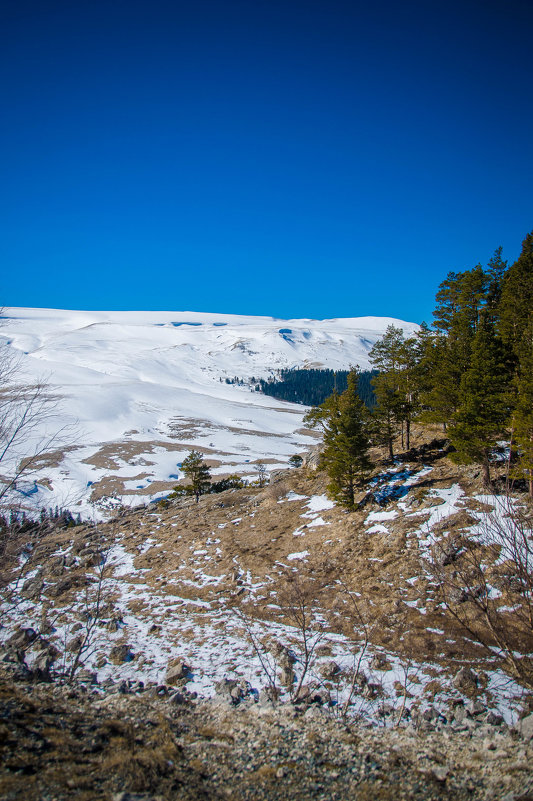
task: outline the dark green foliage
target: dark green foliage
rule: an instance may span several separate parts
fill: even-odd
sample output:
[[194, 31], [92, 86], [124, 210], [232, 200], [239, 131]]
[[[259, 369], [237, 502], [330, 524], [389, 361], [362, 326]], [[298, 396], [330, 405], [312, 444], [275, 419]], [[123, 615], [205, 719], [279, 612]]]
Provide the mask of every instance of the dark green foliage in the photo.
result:
[[[335, 390], [339, 393], [343, 392], [347, 387], [348, 371], [336, 371], [325, 369], [305, 369], [286, 369], [279, 371], [278, 377], [267, 380], [259, 380], [256, 386], [262, 393], [287, 401], [312, 406], [317, 406], [324, 402]], [[364, 371], [359, 374], [358, 393], [365, 404], [370, 408], [375, 404], [374, 392], [371, 383], [372, 377], [376, 375], [376, 371]]]
[[472, 342], [472, 349], [469, 367], [464, 373], [461, 379], [459, 394], [459, 405], [455, 414], [455, 420], [449, 430], [450, 441], [455, 450], [451, 457], [456, 461], [462, 463], [481, 463], [483, 467], [485, 484], [490, 486], [490, 451], [504, 434], [509, 417], [509, 382], [505, 362], [503, 345], [495, 333], [492, 323], [485, 319], [480, 322]]
[[367, 429], [369, 414], [357, 392], [357, 374], [352, 370], [348, 375], [346, 391], [339, 395], [335, 393], [322, 404], [309, 412], [304, 421], [312, 427], [320, 426], [324, 433], [324, 449], [321, 456], [321, 464], [325, 469], [330, 479], [327, 489], [330, 496], [348, 508], [355, 507], [355, 489], [371, 466], [368, 455], [369, 441]]
[[525, 479], [528, 485], [529, 493], [533, 499], [533, 315], [532, 315], [517, 347], [518, 362], [516, 378], [516, 400], [513, 417], [513, 425], [518, 455], [518, 462], [514, 469], [514, 477], [519, 477]]
[[374, 346], [368, 356], [378, 372], [372, 380], [377, 402], [373, 415], [374, 440], [388, 445], [389, 457], [393, 458], [393, 442], [399, 430], [404, 444], [410, 449], [410, 431], [413, 418], [418, 408], [419, 382], [419, 365], [427, 334], [427, 328], [423, 329], [420, 337], [405, 338], [403, 330], [390, 325], [383, 337]]
[[289, 464], [293, 467], [297, 468], [301, 467], [303, 462], [303, 458], [298, 454], [293, 454], [289, 459]]
[[230, 489], [240, 489], [247, 486], [245, 481], [235, 473], [216, 482], [211, 483], [209, 490], [210, 493], [218, 493], [226, 491]]
[[210, 475], [208, 466], [203, 460], [201, 452], [192, 450], [183, 462], [181, 468], [184, 473], [189, 480], [192, 493], [196, 496], [197, 502], [200, 495], [208, 491], [210, 486]]
[[516, 360], [518, 359], [518, 352], [523, 335], [531, 319], [533, 312], [533, 232], [527, 235], [522, 244], [522, 252], [518, 259], [507, 271], [503, 278], [503, 282], [499, 312], [499, 329], [503, 340], [511, 349]]

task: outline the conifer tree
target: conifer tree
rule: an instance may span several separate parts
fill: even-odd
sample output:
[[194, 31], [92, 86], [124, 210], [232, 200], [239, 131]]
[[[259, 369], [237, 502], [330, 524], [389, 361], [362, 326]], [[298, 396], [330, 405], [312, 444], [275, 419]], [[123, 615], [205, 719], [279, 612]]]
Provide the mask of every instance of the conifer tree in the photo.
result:
[[348, 508], [353, 508], [355, 504], [355, 488], [371, 465], [368, 455], [369, 441], [367, 431], [368, 411], [357, 393], [357, 375], [355, 371], [351, 371], [348, 376], [348, 388], [340, 395], [334, 394], [319, 407], [313, 410], [306, 416], [305, 423], [314, 427], [320, 425], [324, 432], [324, 447], [321, 457], [321, 464], [325, 469], [330, 479], [327, 489], [330, 496]]
[[500, 321], [499, 328], [503, 340], [512, 350], [516, 360], [519, 358], [518, 351], [524, 332], [528, 326], [533, 311], [533, 231], [527, 235], [522, 244], [521, 254], [517, 260], [508, 270], [503, 278], [503, 282], [499, 312]]
[[513, 425], [518, 453], [519, 461], [514, 472], [526, 480], [530, 497], [533, 498], [533, 312], [517, 350], [519, 359], [516, 382], [517, 390], [516, 403], [513, 416]]
[[403, 329], [392, 326], [387, 327], [385, 335], [377, 341], [369, 354], [370, 361], [379, 373], [372, 379], [378, 407], [374, 410], [375, 427], [379, 439], [388, 445], [390, 458], [393, 459], [393, 441], [400, 426], [403, 446], [405, 433], [405, 448], [410, 449], [410, 434], [411, 424], [418, 406], [418, 381], [417, 374], [420, 357], [420, 343], [417, 337], [404, 338]]
[[509, 381], [501, 342], [494, 332], [494, 327], [487, 318], [482, 317], [472, 343], [471, 364], [462, 376], [459, 394], [459, 406], [455, 414], [454, 424], [449, 429], [450, 440], [455, 450], [451, 457], [460, 464], [478, 463], [482, 465], [485, 485], [490, 487], [490, 450], [504, 433], [509, 416]]
[[181, 468], [183, 472], [191, 482], [191, 488], [198, 503], [199, 496], [205, 493], [210, 488], [210, 474], [208, 466], [203, 460], [201, 452], [192, 450], [182, 463]]

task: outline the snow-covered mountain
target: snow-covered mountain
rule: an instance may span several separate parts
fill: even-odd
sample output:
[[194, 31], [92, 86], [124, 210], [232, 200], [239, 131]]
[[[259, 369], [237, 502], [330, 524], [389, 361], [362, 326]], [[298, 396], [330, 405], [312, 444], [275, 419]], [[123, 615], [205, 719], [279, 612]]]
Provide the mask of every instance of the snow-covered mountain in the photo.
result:
[[244, 387], [226, 384], [225, 378], [265, 377], [284, 367], [326, 367], [343, 370], [352, 365], [368, 368], [368, 351], [390, 323], [403, 328], [409, 334], [419, 326], [389, 318], [367, 317], [324, 320], [294, 320], [194, 312], [98, 312], [16, 308], [7, 310], [0, 329], [0, 340], [19, 353], [25, 380], [45, 379], [61, 399], [59, 423], [76, 424], [75, 446], [64, 452], [62, 460], [48, 462], [23, 489], [36, 506], [68, 505], [88, 515], [91, 497], [115, 495], [134, 503], [156, 497], [175, 483], [183, 457], [193, 447], [203, 450], [213, 466], [213, 473], [254, 472], [254, 461], [264, 460], [271, 469], [285, 465], [290, 455], [306, 448], [314, 440], [300, 430], [304, 408], [281, 402]]

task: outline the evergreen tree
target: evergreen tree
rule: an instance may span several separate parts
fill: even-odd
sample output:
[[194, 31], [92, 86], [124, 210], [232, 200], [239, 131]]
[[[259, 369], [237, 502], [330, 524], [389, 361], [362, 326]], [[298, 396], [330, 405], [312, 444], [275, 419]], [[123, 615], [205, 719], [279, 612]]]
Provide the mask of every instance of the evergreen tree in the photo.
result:
[[459, 394], [459, 406], [455, 414], [455, 420], [449, 431], [451, 443], [455, 449], [452, 458], [460, 464], [482, 463], [485, 484], [490, 487], [490, 450], [504, 433], [509, 416], [509, 383], [502, 344], [494, 331], [494, 327], [487, 318], [483, 318], [480, 322], [472, 343], [472, 350], [470, 366], [462, 376]]
[[503, 341], [509, 346], [513, 353], [516, 361], [520, 358], [518, 352], [522, 338], [533, 313], [533, 231], [527, 235], [522, 244], [522, 252], [518, 259], [509, 269], [503, 279], [499, 312], [500, 321], [499, 328]]
[[530, 497], [533, 498], [533, 314], [519, 344], [517, 351], [519, 359], [516, 381], [517, 392], [516, 401], [513, 417], [513, 423], [519, 460], [514, 473], [526, 479]]
[[368, 455], [369, 441], [367, 431], [367, 421], [368, 413], [357, 392], [357, 375], [355, 371], [351, 371], [348, 376], [348, 387], [341, 395], [334, 394], [317, 410], [312, 410], [306, 417], [307, 424], [320, 425], [324, 432], [324, 447], [321, 457], [321, 464], [325, 469], [330, 479], [327, 489], [330, 496], [348, 508], [353, 508], [355, 504], [355, 489], [364, 474], [370, 469], [371, 465]]
[[370, 361], [379, 373], [372, 380], [377, 402], [374, 416], [375, 428], [378, 434], [378, 438], [388, 445], [390, 458], [393, 459], [393, 442], [399, 426], [401, 428], [402, 442], [409, 450], [411, 424], [418, 407], [418, 365], [420, 361], [420, 340], [416, 336], [405, 339], [403, 330], [390, 325], [387, 329], [385, 335], [377, 341], [369, 354]]
[[210, 473], [207, 464], [203, 461], [202, 454], [198, 451], [192, 450], [185, 459], [181, 466], [182, 471], [191, 482], [191, 488], [198, 502], [200, 496], [209, 490], [210, 484]]

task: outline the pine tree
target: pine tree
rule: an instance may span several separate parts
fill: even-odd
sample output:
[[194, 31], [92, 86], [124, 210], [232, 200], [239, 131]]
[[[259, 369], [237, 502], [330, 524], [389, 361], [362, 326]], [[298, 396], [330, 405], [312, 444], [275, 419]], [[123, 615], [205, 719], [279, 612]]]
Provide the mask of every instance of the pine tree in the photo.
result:
[[490, 487], [490, 450], [504, 433], [509, 417], [509, 375], [505, 365], [504, 352], [501, 342], [494, 332], [494, 327], [487, 318], [482, 318], [473, 340], [470, 366], [462, 376], [459, 393], [459, 406], [455, 414], [455, 420], [449, 431], [451, 443], [456, 450], [451, 456], [456, 462], [465, 464], [476, 463], [482, 464], [485, 484]]
[[379, 373], [372, 379], [378, 407], [374, 410], [374, 421], [379, 440], [388, 445], [390, 458], [393, 459], [393, 441], [400, 426], [403, 446], [405, 430], [405, 448], [410, 449], [410, 430], [412, 421], [418, 406], [417, 370], [420, 357], [419, 340], [415, 337], [405, 338], [402, 329], [389, 325], [384, 336], [376, 342], [369, 354], [370, 361]]
[[519, 358], [518, 351], [524, 333], [529, 323], [533, 308], [533, 231], [523, 241], [521, 254], [517, 260], [508, 270], [503, 279], [499, 312], [500, 320], [499, 329], [503, 340], [512, 350], [517, 360]]
[[526, 479], [530, 497], [533, 498], [533, 312], [517, 350], [519, 359], [516, 382], [517, 396], [513, 417], [513, 426], [515, 434], [519, 460], [514, 473]]
[[207, 464], [203, 461], [202, 454], [198, 451], [192, 450], [182, 463], [181, 468], [183, 472], [191, 482], [191, 488], [198, 503], [199, 496], [205, 493], [210, 488], [210, 473]]
[[357, 392], [357, 373], [351, 370], [348, 377], [348, 388], [340, 395], [334, 394], [316, 410], [312, 410], [305, 419], [308, 424], [322, 426], [324, 433], [324, 447], [321, 457], [321, 464], [325, 469], [330, 479], [327, 489], [330, 496], [346, 507], [351, 508], [355, 507], [355, 488], [371, 465], [368, 455], [369, 441], [367, 433], [367, 423], [368, 413]]

